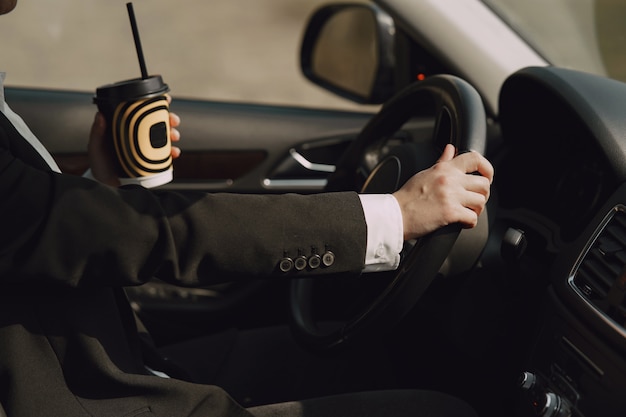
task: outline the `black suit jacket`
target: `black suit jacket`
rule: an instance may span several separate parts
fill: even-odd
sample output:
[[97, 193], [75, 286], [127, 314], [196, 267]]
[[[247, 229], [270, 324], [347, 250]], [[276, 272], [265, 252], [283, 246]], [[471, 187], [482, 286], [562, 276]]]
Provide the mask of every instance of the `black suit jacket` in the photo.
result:
[[[153, 191], [137, 187], [110, 188], [88, 179], [51, 172], [41, 157], [0, 112], [0, 411], [12, 417], [138, 416], [235, 416], [248, 414], [219, 388], [147, 375], [140, 351], [134, 317], [121, 289], [125, 286], [138, 285], [155, 277], [179, 285], [205, 285], [221, 279], [268, 277], [283, 279], [302, 275], [360, 271], [365, 257], [366, 228], [357, 193], [337, 193], [314, 196], [262, 196]], [[332, 266], [284, 272], [278, 267], [282, 259], [330, 250], [336, 256]]]

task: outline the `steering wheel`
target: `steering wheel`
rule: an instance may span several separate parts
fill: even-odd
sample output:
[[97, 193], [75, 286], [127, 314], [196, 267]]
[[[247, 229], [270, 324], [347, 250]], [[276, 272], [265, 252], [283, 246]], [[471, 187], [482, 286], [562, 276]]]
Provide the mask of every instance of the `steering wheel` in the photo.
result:
[[[486, 146], [486, 118], [482, 101], [477, 91], [468, 83], [457, 77], [449, 75], [435, 75], [404, 88], [381, 107], [350, 145], [338, 163], [335, 173], [329, 178], [326, 191], [354, 190], [363, 193], [390, 193], [395, 191], [409, 178], [419, 170], [418, 165], [428, 159], [428, 164], [423, 169], [435, 163], [446, 143], [454, 143], [459, 153], [471, 150], [484, 154]], [[453, 224], [440, 229], [414, 242], [406, 242], [398, 269], [392, 273], [385, 288], [366, 306], [352, 317], [331, 330], [322, 330], [314, 318], [313, 305], [314, 278], [293, 279], [290, 285], [289, 305], [292, 330], [295, 338], [305, 347], [315, 351], [325, 352], [338, 350], [352, 342], [376, 335], [398, 323], [412, 308], [434, 279], [452, 248], [461, 230], [461, 225]], [[413, 116], [423, 115], [425, 110], [430, 110], [435, 117], [435, 125], [432, 137], [428, 138], [430, 150], [425, 151], [410, 147], [402, 147], [401, 151], [387, 156], [372, 170], [365, 182], [359, 180], [359, 169], [369, 148], [390, 138]], [[362, 276], [358, 278], [366, 281], [369, 277]]]

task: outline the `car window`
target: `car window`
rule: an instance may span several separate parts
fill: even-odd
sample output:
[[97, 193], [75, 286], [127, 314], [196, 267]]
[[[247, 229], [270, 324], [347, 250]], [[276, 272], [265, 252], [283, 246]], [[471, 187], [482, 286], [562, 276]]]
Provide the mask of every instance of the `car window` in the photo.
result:
[[[161, 74], [170, 87], [173, 96], [207, 99], [297, 105], [311, 107], [354, 108], [355, 104], [331, 94], [305, 80], [299, 69], [299, 51], [302, 32], [309, 15], [326, 0], [213, 0], [149, 1], [135, 0], [133, 4], [148, 72], [152, 74]], [[99, 85], [141, 76], [125, 0], [64, 0], [46, 1], [20, 0], [14, 12], [0, 18], [0, 70], [7, 72], [6, 84], [14, 86], [28, 86], [93, 91]]]

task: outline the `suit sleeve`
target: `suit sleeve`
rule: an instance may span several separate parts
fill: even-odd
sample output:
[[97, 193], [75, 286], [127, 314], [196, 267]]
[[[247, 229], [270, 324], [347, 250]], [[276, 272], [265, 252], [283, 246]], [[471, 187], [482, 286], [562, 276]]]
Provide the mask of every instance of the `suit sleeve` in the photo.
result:
[[[288, 277], [362, 271], [367, 235], [363, 211], [357, 194], [351, 192], [314, 195], [248, 195], [153, 191], [138, 187], [111, 188], [88, 179], [55, 173], [36, 168], [14, 155], [8, 141], [0, 137], [0, 280], [7, 284], [41, 283], [72, 286], [123, 286], [140, 284], [154, 277], [183, 286], [201, 285], [232, 278]], [[286, 268], [288, 261], [303, 257], [308, 260], [330, 253], [326, 263], [307, 262], [304, 268]]]

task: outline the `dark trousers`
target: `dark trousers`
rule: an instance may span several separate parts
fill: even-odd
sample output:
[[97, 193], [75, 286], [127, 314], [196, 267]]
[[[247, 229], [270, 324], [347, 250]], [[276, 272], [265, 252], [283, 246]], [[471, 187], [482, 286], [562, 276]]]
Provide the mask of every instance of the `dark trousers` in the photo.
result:
[[459, 399], [441, 393], [421, 390], [400, 390], [387, 353], [381, 346], [365, 346], [342, 354], [325, 357], [313, 354], [302, 348], [293, 340], [287, 327], [273, 327], [264, 329], [240, 331], [233, 330], [163, 348], [162, 352], [173, 362], [184, 368], [194, 382], [217, 385], [223, 388], [237, 401], [257, 417], [384, 417], [472, 417], [477, 416], [470, 407]]

